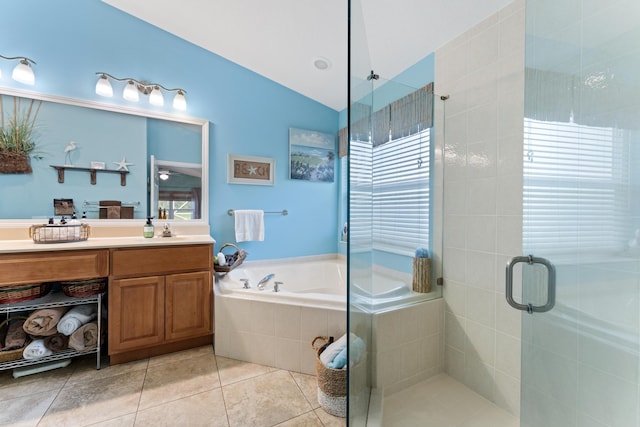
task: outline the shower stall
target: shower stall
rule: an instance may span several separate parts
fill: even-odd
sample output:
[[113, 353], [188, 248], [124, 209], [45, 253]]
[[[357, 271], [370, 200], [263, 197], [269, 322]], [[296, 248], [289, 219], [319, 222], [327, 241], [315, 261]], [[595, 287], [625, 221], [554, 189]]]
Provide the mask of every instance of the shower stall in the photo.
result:
[[[549, 2], [545, 0], [517, 0], [461, 38], [436, 59], [435, 92], [450, 95], [456, 112], [445, 112], [447, 102], [430, 93], [435, 112], [423, 147], [428, 154], [428, 207], [417, 208], [427, 233], [411, 244], [428, 249], [432, 257], [432, 292], [398, 305], [379, 304], [392, 287], [379, 292], [381, 276], [411, 276], [410, 254], [389, 252], [384, 224], [376, 156], [387, 143], [377, 144], [382, 109], [422, 88], [397, 76], [375, 76], [369, 55], [361, 0], [350, 0], [349, 208], [348, 275], [349, 331], [366, 341], [367, 357], [359, 357], [349, 371], [349, 426], [379, 425], [376, 400], [441, 370], [519, 418], [521, 427], [640, 426], [640, 132], [640, 4], [636, 0]], [[475, 58], [484, 67], [473, 70], [459, 82], [439, 72], [448, 68], [440, 64], [467, 45], [472, 56], [475, 39], [485, 31], [498, 37], [494, 61]], [[404, 347], [389, 368], [379, 350], [395, 333], [403, 337], [416, 321], [428, 322], [420, 310], [433, 307], [438, 330], [421, 329], [422, 347]], [[486, 129], [487, 118], [494, 127], [493, 140], [482, 141], [488, 153], [484, 158], [473, 151], [471, 138]], [[416, 351], [421, 362], [436, 357], [436, 364], [407, 378], [397, 378], [412, 362]], [[478, 174], [478, 160], [492, 159], [496, 162], [494, 175]], [[495, 238], [493, 246], [469, 247], [478, 236]], [[483, 115], [483, 122], [469, 120], [492, 104], [496, 115]], [[464, 148], [448, 134], [458, 131], [464, 125]], [[460, 88], [469, 82], [486, 85], [473, 92]], [[489, 225], [485, 233], [474, 233], [479, 225]], [[521, 36], [523, 47], [509, 51]], [[503, 31], [519, 35], [501, 39]], [[393, 319], [390, 327], [380, 322], [385, 318]], [[516, 118], [505, 126], [504, 116]], [[466, 210], [462, 216], [455, 210], [462, 206]], [[443, 276], [444, 287], [435, 283]], [[389, 213], [401, 218], [401, 211]]]

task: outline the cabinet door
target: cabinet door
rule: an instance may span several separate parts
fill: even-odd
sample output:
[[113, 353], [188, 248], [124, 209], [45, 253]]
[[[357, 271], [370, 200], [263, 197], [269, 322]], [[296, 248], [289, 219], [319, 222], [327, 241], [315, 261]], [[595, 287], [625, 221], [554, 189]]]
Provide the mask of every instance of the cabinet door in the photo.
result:
[[185, 273], [166, 276], [166, 327], [165, 332], [167, 341], [201, 336], [212, 333], [212, 285], [210, 272], [204, 270], [203, 272]]
[[165, 288], [163, 275], [138, 278], [112, 280], [109, 285], [108, 295], [109, 299], [108, 321], [109, 327], [109, 353], [115, 353], [143, 348], [164, 342], [164, 314]]

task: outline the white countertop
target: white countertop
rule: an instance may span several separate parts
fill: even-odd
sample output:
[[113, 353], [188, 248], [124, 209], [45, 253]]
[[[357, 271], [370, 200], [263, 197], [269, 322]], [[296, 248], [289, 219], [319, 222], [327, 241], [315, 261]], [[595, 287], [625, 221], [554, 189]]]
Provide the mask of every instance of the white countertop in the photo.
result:
[[163, 237], [145, 238], [141, 236], [109, 237], [89, 237], [89, 239], [84, 241], [63, 243], [35, 243], [31, 240], [0, 240], [0, 253], [40, 252], [49, 251], [72, 250], [80, 250], [110, 248], [138, 247], [153, 246], [192, 245], [193, 244], [212, 244], [216, 241], [209, 235], [178, 235], [174, 237]]

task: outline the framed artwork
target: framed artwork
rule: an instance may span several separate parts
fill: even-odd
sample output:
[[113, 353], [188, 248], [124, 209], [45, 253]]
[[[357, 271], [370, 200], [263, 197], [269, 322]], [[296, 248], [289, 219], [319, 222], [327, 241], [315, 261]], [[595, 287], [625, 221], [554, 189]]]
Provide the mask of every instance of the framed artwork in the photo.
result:
[[227, 182], [231, 184], [266, 185], [274, 185], [275, 179], [275, 159], [271, 158], [230, 154], [227, 154]]
[[290, 128], [289, 137], [289, 157], [290, 179], [321, 182], [334, 182], [335, 176], [336, 140], [336, 135], [308, 130]]

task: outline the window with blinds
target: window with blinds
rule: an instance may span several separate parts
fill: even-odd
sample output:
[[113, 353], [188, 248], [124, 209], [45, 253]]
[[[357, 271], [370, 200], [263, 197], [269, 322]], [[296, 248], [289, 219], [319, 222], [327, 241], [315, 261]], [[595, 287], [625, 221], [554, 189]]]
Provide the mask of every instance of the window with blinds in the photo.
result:
[[525, 119], [525, 129], [523, 213], [523, 242], [525, 251], [535, 251], [539, 253], [571, 254], [587, 248], [602, 251], [621, 249], [629, 239], [630, 179], [630, 147], [623, 130], [588, 126], [572, 123], [550, 122]]
[[390, 141], [372, 148], [370, 143], [351, 141], [351, 159], [360, 159], [361, 161], [351, 163], [351, 215], [350, 234], [353, 242], [372, 240], [373, 249], [409, 256], [413, 256], [417, 247], [429, 247], [430, 213], [430, 128], [415, 134]]

